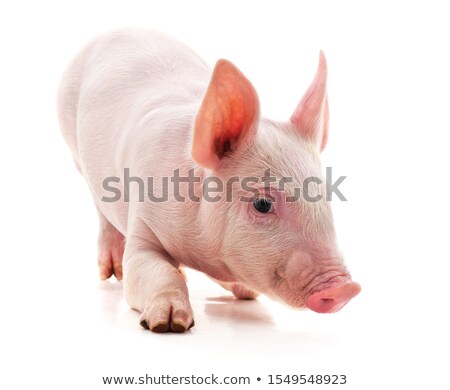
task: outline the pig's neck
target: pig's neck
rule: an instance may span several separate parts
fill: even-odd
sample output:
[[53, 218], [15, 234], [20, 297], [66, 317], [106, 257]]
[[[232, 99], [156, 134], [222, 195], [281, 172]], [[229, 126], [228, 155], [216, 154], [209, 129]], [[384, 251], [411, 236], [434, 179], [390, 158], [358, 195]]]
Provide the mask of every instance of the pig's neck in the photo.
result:
[[184, 205], [186, 214], [186, 218], [182, 233], [190, 232], [187, 234], [183, 234], [184, 239], [180, 239], [177, 257], [181, 259], [181, 264], [205, 273], [211, 277], [220, 281], [231, 282], [237, 281], [237, 278], [233, 275], [221, 253], [225, 225], [223, 220], [223, 203], [207, 201], [203, 195], [203, 182], [211, 173], [193, 163], [193, 166], [197, 176], [202, 180], [198, 184], [195, 191], [200, 200], [197, 202], [193, 202]]
[[[190, 149], [185, 146], [190, 144], [193, 131], [193, 125], [200, 101], [177, 107], [176, 116], [176, 122], [169, 122], [170, 126], [165, 127], [161, 125], [161, 131], [155, 132], [155, 117], [149, 117], [151, 121], [147, 123], [143, 122], [142, 129], [152, 129], [148, 131], [141, 131], [130, 145], [138, 144], [141, 149], [139, 153], [130, 150], [123, 155], [140, 155], [134, 166], [139, 167], [146, 167], [146, 171], [132, 170], [143, 177], [150, 175], [157, 177], [164, 176], [170, 177], [176, 169], [181, 177], [187, 177], [193, 168], [195, 178], [200, 178], [200, 182], [195, 182], [194, 187], [195, 196], [200, 200], [192, 200], [189, 194], [189, 185], [183, 181], [180, 185], [180, 194], [186, 201], [170, 201], [161, 203], [141, 204], [142, 214], [148, 228], [152, 230], [165, 250], [181, 264], [205, 273], [217, 280], [224, 281], [236, 281], [235, 277], [226, 265], [226, 261], [221, 254], [221, 250], [224, 234], [226, 214], [223, 209], [223, 204], [207, 201], [203, 195], [203, 181], [212, 174], [195, 163], [190, 156]], [[162, 145], [166, 145], [164, 165], [153, 156], [161, 156], [159, 149]], [[122, 165], [127, 166], [125, 161]]]

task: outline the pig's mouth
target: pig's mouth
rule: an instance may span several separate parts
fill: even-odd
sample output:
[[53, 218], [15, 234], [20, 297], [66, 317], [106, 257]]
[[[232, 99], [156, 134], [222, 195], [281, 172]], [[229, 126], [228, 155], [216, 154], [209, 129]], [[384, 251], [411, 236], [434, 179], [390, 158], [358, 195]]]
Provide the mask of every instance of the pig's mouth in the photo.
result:
[[338, 311], [344, 307], [351, 299], [358, 295], [361, 289], [359, 284], [352, 281], [350, 275], [335, 275], [324, 281], [317, 283], [311, 282], [299, 290], [290, 288], [281, 280], [278, 281], [278, 285], [274, 292], [277, 297], [282, 299], [285, 303], [298, 308], [302, 308], [306, 307], [318, 313], [333, 313]]

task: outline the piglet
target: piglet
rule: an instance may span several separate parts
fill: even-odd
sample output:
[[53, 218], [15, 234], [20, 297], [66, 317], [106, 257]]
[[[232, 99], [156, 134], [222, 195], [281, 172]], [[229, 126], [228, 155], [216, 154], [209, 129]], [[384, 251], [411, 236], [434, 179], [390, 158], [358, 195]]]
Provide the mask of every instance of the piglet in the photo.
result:
[[[330, 204], [323, 195], [326, 190], [316, 182], [324, 182], [319, 157], [328, 140], [328, 107], [326, 89], [327, 68], [324, 53], [320, 53], [319, 66], [314, 80], [287, 122], [277, 122], [261, 117], [257, 93], [248, 79], [228, 60], [219, 60], [213, 70], [188, 47], [161, 33], [138, 30], [109, 32], [94, 39], [74, 59], [63, 76], [58, 95], [58, 111], [61, 128], [76, 165], [90, 187], [100, 220], [98, 265], [101, 279], [115, 277], [123, 280], [125, 298], [131, 307], [141, 312], [140, 325], [156, 332], [182, 332], [193, 326], [194, 322], [186, 283], [179, 266], [185, 266], [203, 272], [229, 290], [239, 299], [254, 299], [261, 292], [295, 307], [307, 307], [319, 313], [336, 312], [360, 292], [360, 286], [352, 281], [337, 248]], [[294, 196], [310, 177], [316, 178], [312, 186], [315, 196], [310, 200]], [[215, 189], [214, 197], [206, 192]]]

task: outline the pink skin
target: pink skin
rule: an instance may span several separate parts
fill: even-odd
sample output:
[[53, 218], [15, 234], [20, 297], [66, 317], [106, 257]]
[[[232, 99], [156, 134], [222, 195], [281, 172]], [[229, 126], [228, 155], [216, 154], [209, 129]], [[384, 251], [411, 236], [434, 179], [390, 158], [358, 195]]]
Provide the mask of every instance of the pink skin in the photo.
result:
[[[299, 200], [288, 203], [287, 198], [309, 175], [321, 178], [320, 153], [328, 139], [328, 102], [326, 92], [326, 60], [321, 51], [317, 75], [288, 122], [276, 122], [260, 117], [258, 95], [249, 80], [229, 61], [219, 60], [213, 71], [190, 49], [165, 35], [138, 30], [107, 33], [92, 41], [74, 60], [64, 75], [59, 92], [58, 110], [64, 137], [71, 150], [77, 167], [87, 181], [100, 215], [99, 266], [101, 278], [121, 277], [123, 260], [124, 294], [130, 306], [141, 312], [141, 325], [156, 332], [182, 332], [193, 326], [193, 314], [184, 277], [178, 272], [181, 265], [205, 272], [240, 299], [253, 299], [262, 292], [295, 307], [307, 307], [320, 313], [337, 311], [359, 292], [360, 286], [352, 281], [337, 248], [330, 204], [324, 200], [314, 203]], [[123, 192], [123, 168], [129, 168], [132, 176], [155, 178], [155, 194], [161, 193], [161, 177], [172, 177], [177, 168], [184, 177], [191, 168], [202, 181], [195, 186], [195, 195], [201, 195], [204, 180], [211, 176], [219, 177], [224, 183], [231, 177], [262, 177], [267, 168], [279, 179], [290, 177], [294, 180], [283, 189], [259, 188], [259, 196], [271, 200], [273, 207], [267, 214], [257, 211], [251, 202], [241, 202], [240, 197], [247, 194], [233, 182], [232, 201], [208, 202], [204, 200], [179, 202], [174, 199], [173, 188], [169, 186], [169, 201], [158, 203], [149, 201], [139, 202], [136, 185], [130, 185], [130, 202], [105, 202], [101, 198], [112, 195], [103, 188], [103, 180], [109, 176], [119, 177], [121, 183], [115, 186]], [[323, 194], [324, 188], [311, 186], [311, 190]], [[183, 184], [180, 189], [182, 195], [188, 192]]]

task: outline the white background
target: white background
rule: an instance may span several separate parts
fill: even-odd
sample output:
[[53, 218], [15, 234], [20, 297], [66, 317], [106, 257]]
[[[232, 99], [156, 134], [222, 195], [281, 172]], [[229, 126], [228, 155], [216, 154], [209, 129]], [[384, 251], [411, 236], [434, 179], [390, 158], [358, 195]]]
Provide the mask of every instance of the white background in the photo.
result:
[[[210, 375], [249, 375], [253, 386], [261, 388], [268, 374], [346, 374], [348, 383], [337, 388], [353, 389], [408, 388], [448, 389], [449, 345], [449, 167], [450, 98], [449, 12], [442, 2], [276, 1], [133, 1], [15, 2], [0, 6], [0, 82], [1, 256], [0, 387], [4, 389], [57, 389], [102, 388], [102, 375]], [[184, 335], [155, 335], [138, 327], [138, 314], [128, 309], [121, 296], [121, 283], [98, 282], [96, 259], [97, 219], [87, 186], [76, 171], [58, 128], [55, 107], [56, 90], [62, 71], [79, 48], [95, 34], [118, 27], [137, 27], [164, 30], [188, 44], [212, 65], [219, 58], [230, 59], [250, 78], [259, 93], [263, 115], [273, 119], [287, 119], [314, 76], [320, 48], [326, 52], [329, 67], [330, 141], [323, 155], [324, 166], [333, 166], [335, 174], [349, 176], [341, 187], [349, 201], [333, 203], [340, 246], [354, 278], [362, 285], [362, 293], [337, 314], [324, 315], [294, 310], [265, 298], [252, 302], [238, 302], [202, 275], [190, 272], [189, 285], [197, 326]]]

